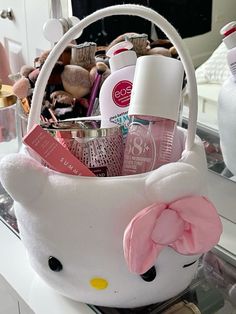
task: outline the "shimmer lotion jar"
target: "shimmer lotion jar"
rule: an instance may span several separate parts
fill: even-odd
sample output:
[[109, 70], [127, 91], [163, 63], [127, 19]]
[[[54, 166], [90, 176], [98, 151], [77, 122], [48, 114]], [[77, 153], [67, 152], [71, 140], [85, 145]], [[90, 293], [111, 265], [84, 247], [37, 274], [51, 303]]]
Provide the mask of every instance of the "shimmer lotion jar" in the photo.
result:
[[121, 128], [117, 126], [108, 128], [94, 128], [92, 123], [89, 127], [82, 124], [67, 122], [59, 123], [56, 128], [50, 129], [57, 140], [85, 165], [98, 177], [117, 176], [121, 175], [123, 156], [123, 138]]

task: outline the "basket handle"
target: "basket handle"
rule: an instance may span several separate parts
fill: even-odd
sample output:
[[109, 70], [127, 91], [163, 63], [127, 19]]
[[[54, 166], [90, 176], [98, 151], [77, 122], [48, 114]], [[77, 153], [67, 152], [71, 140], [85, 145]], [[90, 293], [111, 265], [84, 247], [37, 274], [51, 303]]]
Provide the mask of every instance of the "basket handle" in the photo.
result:
[[191, 150], [193, 145], [196, 132], [197, 116], [197, 87], [194, 67], [190, 56], [184, 45], [184, 42], [175, 29], [167, 20], [155, 11], [147, 7], [134, 4], [125, 4], [121, 5], [117, 5], [104, 8], [97, 11], [89, 15], [83, 19], [76, 25], [71, 28], [60, 40], [54, 47], [43, 65], [36, 82], [35, 89], [33, 95], [30, 113], [28, 123], [28, 130], [30, 130], [34, 124], [40, 122], [40, 116], [41, 106], [47, 82], [53, 68], [58, 59], [69, 43], [85, 28], [98, 20], [109, 16], [118, 15], [135, 15], [148, 20], [156, 25], [164, 32], [175, 47], [180, 57], [184, 67], [189, 87], [189, 116], [188, 131], [186, 145], [186, 150]]

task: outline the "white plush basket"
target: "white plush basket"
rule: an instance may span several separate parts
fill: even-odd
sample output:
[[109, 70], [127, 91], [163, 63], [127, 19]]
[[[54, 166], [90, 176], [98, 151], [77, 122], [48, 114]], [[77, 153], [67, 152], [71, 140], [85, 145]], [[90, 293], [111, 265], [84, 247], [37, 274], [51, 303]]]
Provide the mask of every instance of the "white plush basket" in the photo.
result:
[[41, 105], [48, 78], [56, 61], [69, 42], [84, 28], [101, 18], [114, 15], [136, 15], [146, 19], [155, 24], [165, 33], [176, 48], [184, 66], [189, 86], [190, 113], [187, 133], [184, 129], [178, 128], [182, 138], [186, 138], [185, 148], [179, 161], [170, 163], [151, 172], [138, 175], [100, 178], [71, 176], [58, 173], [42, 166], [31, 156], [25, 154], [11, 155], [1, 160], [1, 182], [15, 201], [15, 209], [22, 241], [26, 247], [32, 267], [46, 282], [58, 292], [75, 300], [98, 305], [118, 307], [136, 307], [163, 301], [176, 295], [188, 286], [194, 276], [199, 256], [218, 242], [221, 231], [221, 224], [214, 207], [205, 197], [206, 191], [205, 176], [207, 171], [205, 155], [201, 140], [195, 136], [197, 112], [197, 91], [193, 65], [180, 37], [174, 28], [161, 16], [150, 8], [132, 4], [113, 6], [94, 12], [68, 31], [52, 50], [41, 70], [35, 87], [29, 119], [28, 130], [39, 121]]

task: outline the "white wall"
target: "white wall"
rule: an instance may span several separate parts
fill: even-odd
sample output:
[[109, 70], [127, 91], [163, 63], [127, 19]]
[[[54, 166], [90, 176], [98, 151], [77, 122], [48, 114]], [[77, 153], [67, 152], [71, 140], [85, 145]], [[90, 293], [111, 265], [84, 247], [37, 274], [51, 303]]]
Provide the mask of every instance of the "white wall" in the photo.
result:
[[[27, 27], [28, 47], [29, 51], [28, 52], [30, 64], [32, 63], [35, 57], [39, 55], [42, 51], [47, 50], [51, 48], [51, 44], [44, 38], [43, 31], [43, 25], [48, 19], [52, 17], [52, 2], [56, 0], [41, 0], [39, 1], [25, 0], [26, 23]], [[69, 0], [60, 0], [59, 2], [61, 5], [62, 11], [62, 15], [67, 18], [68, 14], [68, 6]], [[37, 29], [37, 34], [34, 33]]]
[[202, 35], [184, 39], [185, 43], [188, 48], [193, 60], [195, 66], [197, 66], [204, 62], [211, 54], [214, 50], [221, 42], [221, 36], [219, 32], [222, 26], [226, 24], [231, 21], [236, 20], [236, 0], [213, 0], [212, 26], [212, 31]]

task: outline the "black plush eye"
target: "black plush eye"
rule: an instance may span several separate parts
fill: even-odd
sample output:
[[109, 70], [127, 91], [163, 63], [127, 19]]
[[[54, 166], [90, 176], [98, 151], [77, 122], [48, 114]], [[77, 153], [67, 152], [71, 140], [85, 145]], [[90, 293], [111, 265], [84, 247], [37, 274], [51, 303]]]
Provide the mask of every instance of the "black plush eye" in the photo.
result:
[[196, 260], [188, 264], [186, 264], [182, 267], [184, 268], [188, 267], [192, 265], [198, 261]]
[[63, 267], [60, 261], [56, 258], [52, 256], [50, 256], [48, 260], [48, 264], [50, 269], [55, 272], [57, 272], [61, 271]]
[[140, 275], [143, 280], [149, 282], [153, 281], [156, 277], [156, 269], [154, 265], [153, 267], [151, 267], [148, 271], [143, 274]]

